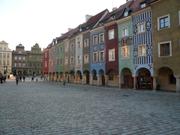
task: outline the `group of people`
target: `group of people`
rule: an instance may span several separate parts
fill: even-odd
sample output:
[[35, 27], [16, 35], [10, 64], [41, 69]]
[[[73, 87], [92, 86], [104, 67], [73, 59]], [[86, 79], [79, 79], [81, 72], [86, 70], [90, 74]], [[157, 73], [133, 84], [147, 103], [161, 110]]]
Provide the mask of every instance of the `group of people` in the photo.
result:
[[25, 82], [25, 76], [24, 75], [22, 76], [20, 75], [16, 75], [16, 85], [18, 85], [18, 82], [21, 81]]

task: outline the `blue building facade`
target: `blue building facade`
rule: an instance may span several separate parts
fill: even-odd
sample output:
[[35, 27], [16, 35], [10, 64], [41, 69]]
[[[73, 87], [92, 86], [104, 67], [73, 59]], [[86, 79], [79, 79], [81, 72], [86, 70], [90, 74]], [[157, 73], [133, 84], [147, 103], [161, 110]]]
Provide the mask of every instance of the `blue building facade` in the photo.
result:
[[133, 28], [133, 55], [134, 73], [134, 81], [136, 88], [141, 89], [152, 89], [153, 85], [153, 62], [152, 43], [152, 15], [150, 7], [146, 7], [143, 9], [141, 9], [134, 14], [133, 14], [132, 18]]
[[90, 83], [93, 85], [105, 85], [105, 50], [104, 33], [105, 31], [103, 26], [101, 27], [96, 28], [92, 30], [91, 29], [90, 36]]

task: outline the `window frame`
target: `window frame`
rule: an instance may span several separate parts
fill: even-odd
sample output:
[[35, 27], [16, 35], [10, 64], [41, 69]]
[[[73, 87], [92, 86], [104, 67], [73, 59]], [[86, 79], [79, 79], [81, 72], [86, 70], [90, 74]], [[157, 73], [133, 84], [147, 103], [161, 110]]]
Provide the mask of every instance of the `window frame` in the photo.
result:
[[93, 45], [97, 45], [98, 43], [98, 35], [93, 35]]
[[115, 37], [115, 30], [114, 29], [110, 29], [108, 32], [108, 38], [109, 40], [113, 40]]
[[[104, 62], [105, 58], [105, 56], [104, 51], [100, 51], [99, 54], [99, 60], [100, 62]], [[101, 57], [101, 53], [103, 53], [103, 57]], [[101, 60], [101, 58], [102, 58], [102, 59]]]
[[128, 27], [123, 27], [122, 32], [122, 37], [127, 37], [129, 34]]
[[[147, 54], [146, 45], [144, 44], [142, 44], [138, 46], [138, 57], [145, 57]], [[140, 48], [143, 47], [144, 47], [144, 51], [142, 49], [141, 51], [141, 55], [140, 52]], [[145, 51], [145, 53], [143, 52]]]
[[[121, 47], [121, 55], [123, 59], [129, 58], [130, 57], [130, 48], [128, 46], [123, 46]], [[126, 53], [124, 53], [123, 49], [125, 48], [125, 49], [128, 49], [126, 50]], [[125, 56], [124, 54], [126, 54]], [[127, 54], [126, 53], [127, 53]]]
[[[171, 23], [170, 22], [170, 15], [168, 13], [167, 15], [161, 16], [157, 18], [158, 27], [158, 31], [161, 30], [165, 29], [170, 28]], [[160, 25], [160, 20], [164, 18], [168, 17], [166, 18], [168, 18], [168, 26], [166, 27], [161, 28]]]
[[108, 52], [108, 61], [111, 62], [115, 61], [116, 57], [115, 59], [115, 48], [111, 49], [109, 49]]
[[99, 43], [104, 43], [105, 38], [104, 37], [104, 33], [100, 33], [99, 36]]
[[[171, 57], [172, 55], [172, 45], [171, 41], [165, 41], [163, 42], [159, 42], [158, 45], [158, 57]], [[161, 49], [160, 47], [162, 44], [166, 44], [169, 43], [169, 50], [170, 54], [167, 56], [161, 56], [161, 51], [160, 53]]]
[[[142, 23], [138, 23], [137, 26], [137, 33], [139, 34], [147, 32], [146, 31], [145, 22], [140, 22]], [[142, 26], [143, 26], [143, 27], [142, 28]]]
[[[93, 63], [97, 63], [98, 61], [98, 52], [93, 52]], [[95, 57], [95, 53], [96, 55], [96, 60]]]

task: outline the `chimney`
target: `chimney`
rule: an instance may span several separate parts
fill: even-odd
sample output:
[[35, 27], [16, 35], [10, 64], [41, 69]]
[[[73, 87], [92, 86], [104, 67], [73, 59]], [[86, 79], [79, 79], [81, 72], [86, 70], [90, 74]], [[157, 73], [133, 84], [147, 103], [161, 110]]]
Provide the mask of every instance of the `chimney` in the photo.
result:
[[85, 16], [86, 22], [93, 16], [91, 15], [87, 15]]

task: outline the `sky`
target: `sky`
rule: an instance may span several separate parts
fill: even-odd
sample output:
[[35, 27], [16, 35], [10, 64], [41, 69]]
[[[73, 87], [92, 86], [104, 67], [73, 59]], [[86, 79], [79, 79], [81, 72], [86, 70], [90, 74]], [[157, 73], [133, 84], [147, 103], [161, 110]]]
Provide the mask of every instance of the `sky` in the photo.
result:
[[52, 42], [53, 38], [59, 37], [63, 33], [67, 32], [68, 28], [74, 28], [80, 24], [85, 23], [85, 15], [89, 14], [90, 15], [94, 15], [106, 9], [110, 10], [111, 12], [113, 7], [118, 7], [126, 2], [126, 0], [0, 0], [0, 41], [4, 40], [8, 43], [11, 50], [15, 50], [15, 47], [20, 43], [25, 46], [25, 50], [30, 50], [32, 46], [37, 42], [41, 48], [45, 48]]

